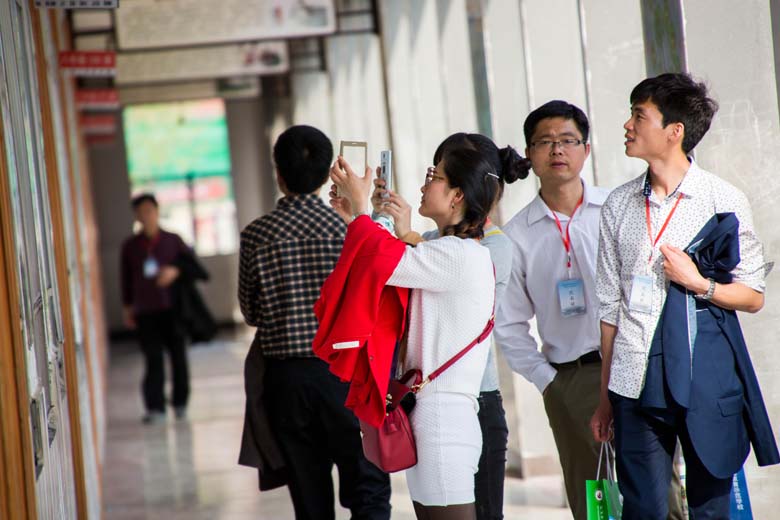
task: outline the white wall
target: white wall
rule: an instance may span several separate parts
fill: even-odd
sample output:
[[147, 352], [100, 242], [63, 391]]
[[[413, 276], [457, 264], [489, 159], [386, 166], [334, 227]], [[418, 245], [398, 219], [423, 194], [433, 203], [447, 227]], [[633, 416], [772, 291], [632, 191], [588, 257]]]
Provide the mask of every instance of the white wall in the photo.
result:
[[[439, 0], [432, 2], [403, 0], [395, 2], [384, 2], [379, 5], [387, 72], [387, 93], [394, 150], [394, 161], [398, 191], [416, 208], [420, 197], [420, 190], [427, 167], [432, 165], [433, 154], [440, 143], [454, 132], [477, 132], [477, 119], [468, 31], [466, 0]], [[413, 212], [413, 228], [420, 230], [432, 229], [432, 223]]]
[[[777, 225], [777, 202], [780, 198], [780, 181], [776, 174], [780, 158], [780, 115], [778, 109], [769, 3], [761, 0], [746, 0], [736, 3], [725, 0], [684, 0], [688, 65], [691, 73], [707, 81], [720, 106], [711, 129], [697, 148], [697, 158], [702, 166], [734, 184], [746, 193], [751, 202], [757, 231], [765, 246], [768, 260], [776, 260], [780, 247], [780, 229]], [[776, 272], [767, 279], [766, 305], [758, 315], [741, 315], [746, 339], [777, 438], [780, 431], [780, 353], [776, 347], [777, 332], [780, 328], [780, 281]], [[780, 466], [758, 469], [752, 454], [745, 464], [755, 518], [777, 518], [777, 491], [780, 487]]]
[[[469, 40], [466, 0], [437, 0], [437, 25], [439, 32], [439, 64], [438, 71], [442, 78], [442, 90], [444, 118], [444, 134], [449, 135], [458, 132], [478, 133], [475, 93], [472, 79], [472, 64]], [[442, 134], [441, 141], [446, 136]]]
[[[524, 155], [525, 144], [522, 129], [523, 122], [531, 109], [529, 90], [532, 83], [526, 61], [529, 49], [525, 48], [526, 37], [522, 23], [521, 7], [524, 3], [511, 0], [486, 0], [483, 5], [483, 29], [485, 40], [485, 49], [493, 128], [493, 139], [500, 146], [511, 145]], [[499, 207], [500, 221], [506, 221], [533, 199], [537, 190], [537, 184], [532, 175], [527, 180], [519, 181], [507, 187]]]
[[627, 2], [623, 0], [600, 0], [596, 2], [587, 2], [584, 12], [585, 42], [585, 57], [589, 74], [589, 87], [591, 136], [592, 150], [591, 160], [595, 167], [595, 183], [600, 186], [613, 188], [640, 174], [647, 167], [643, 161], [625, 156], [623, 125], [629, 116], [629, 95], [634, 86], [646, 77], [640, 7], [639, 2]]

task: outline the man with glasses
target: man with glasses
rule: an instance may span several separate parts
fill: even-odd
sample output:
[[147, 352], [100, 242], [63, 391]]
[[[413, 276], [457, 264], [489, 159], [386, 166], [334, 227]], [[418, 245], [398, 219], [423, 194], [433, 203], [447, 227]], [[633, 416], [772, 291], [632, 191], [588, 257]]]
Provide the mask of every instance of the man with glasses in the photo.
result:
[[[530, 113], [524, 123], [526, 154], [541, 186], [538, 196], [502, 228], [514, 245], [512, 272], [504, 299], [497, 312], [495, 336], [510, 366], [535, 385], [541, 393], [560, 458], [569, 505], [575, 520], [587, 520], [585, 481], [596, 477], [601, 443], [595, 441], [588, 423], [599, 403], [601, 365], [598, 299], [594, 290], [601, 209], [609, 190], [586, 185], [580, 172], [590, 152], [588, 119], [581, 109], [565, 101], [555, 100], [545, 104]], [[530, 321], [535, 315], [542, 344], [541, 352], [530, 332]]]

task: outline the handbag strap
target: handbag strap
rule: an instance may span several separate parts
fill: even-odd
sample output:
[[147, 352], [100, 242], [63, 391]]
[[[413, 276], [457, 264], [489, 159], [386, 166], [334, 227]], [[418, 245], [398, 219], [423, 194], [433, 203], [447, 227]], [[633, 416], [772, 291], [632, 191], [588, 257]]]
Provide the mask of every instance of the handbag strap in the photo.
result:
[[[482, 332], [474, 340], [428, 376], [421, 382], [412, 386], [412, 391], [415, 393], [419, 392], [423, 387], [438, 377], [472, 349], [476, 345], [484, 341], [488, 338], [494, 327], [495, 317], [495, 291], [494, 296], [493, 309], [486, 325]], [[495, 279], [495, 266], [493, 269]]]

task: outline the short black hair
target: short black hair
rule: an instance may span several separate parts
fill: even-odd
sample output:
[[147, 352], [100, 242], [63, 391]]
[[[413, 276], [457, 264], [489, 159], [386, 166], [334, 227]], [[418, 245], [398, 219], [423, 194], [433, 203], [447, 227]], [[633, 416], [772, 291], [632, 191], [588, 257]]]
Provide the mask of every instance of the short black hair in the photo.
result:
[[666, 126], [672, 123], [682, 123], [684, 127], [684, 135], [682, 145], [684, 153], [689, 153], [700, 141], [709, 129], [712, 120], [718, 109], [718, 103], [708, 96], [707, 86], [702, 82], [697, 82], [688, 73], [666, 73], [644, 80], [634, 87], [630, 95], [630, 105], [649, 101], [656, 105], [663, 117], [662, 124]]
[[146, 192], [148, 193], [142, 193], [136, 196], [131, 199], [131, 206], [133, 210], [136, 210], [139, 206], [145, 202], [151, 202], [155, 207], [159, 207], [158, 202], [154, 194]]
[[278, 172], [290, 192], [297, 194], [303, 194], [312, 193], [323, 185], [328, 179], [330, 165], [333, 158], [333, 147], [329, 138], [321, 131], [313, 127], [305, 125], [296, 125], [285, 130], [278, 138], [273, 148], [273, 158]]
[[582, 136], [583, 141], [587, 142], [589, 137], [589, 122], [587, 117], [583, 111], [578, 107], [572, 104], [562, 100], [552, 100], [542, 105], [534, 110], [526, 117], [523, 128], [527, 148], [531, 146], [531, 140], [539, 122], [545, 119], [560, 117], [564, 119], [573, 121], [580, 132]]

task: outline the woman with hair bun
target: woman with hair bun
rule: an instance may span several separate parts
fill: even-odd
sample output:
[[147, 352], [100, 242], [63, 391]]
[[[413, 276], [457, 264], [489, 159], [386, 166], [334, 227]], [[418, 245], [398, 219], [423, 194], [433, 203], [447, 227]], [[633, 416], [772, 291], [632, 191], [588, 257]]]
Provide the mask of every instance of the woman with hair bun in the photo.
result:
[[[412, 288], [408, 313], [408, 335], [405, 368], [420, 368], [424, 375], [439, 367], [479, 334], [506, 286], [511, 268], [511, 243], [490, 221], [489, 214], [502, 195], [505, 183], [527, 177], [530, 164], [509, 146], [501, 150], [487, 137], [477, 134], [457, 133], [444, 140], [434, 154], [434, 165], [426, 170], [419, 213], [435, 221], [438, 230], [421, 235], [411, 231], [411, 206], [397, 193], [385, 191], [383, 181], [376, 179], [372, 201], [375, 210], [393, 216], [396, 236], [408, 244], [401, 261], [386, 284]], [[417, 394], [417, 404], [410, 417], [418, 451], [418, 464], [407, 471], [407, 481], [418, 518], [455, 519], [500, 517], [503, 503], [504, 468], [508, 433], [500, 394], [491, 338], [487, 338], [443, 374]], [[365, 212], [370, 180], [355, 177], [341, 158], [331, 171], [331, 177], [343, 196], [337, 196], [335, 185], [331, 192], [331, 204], [347, 222]]]

